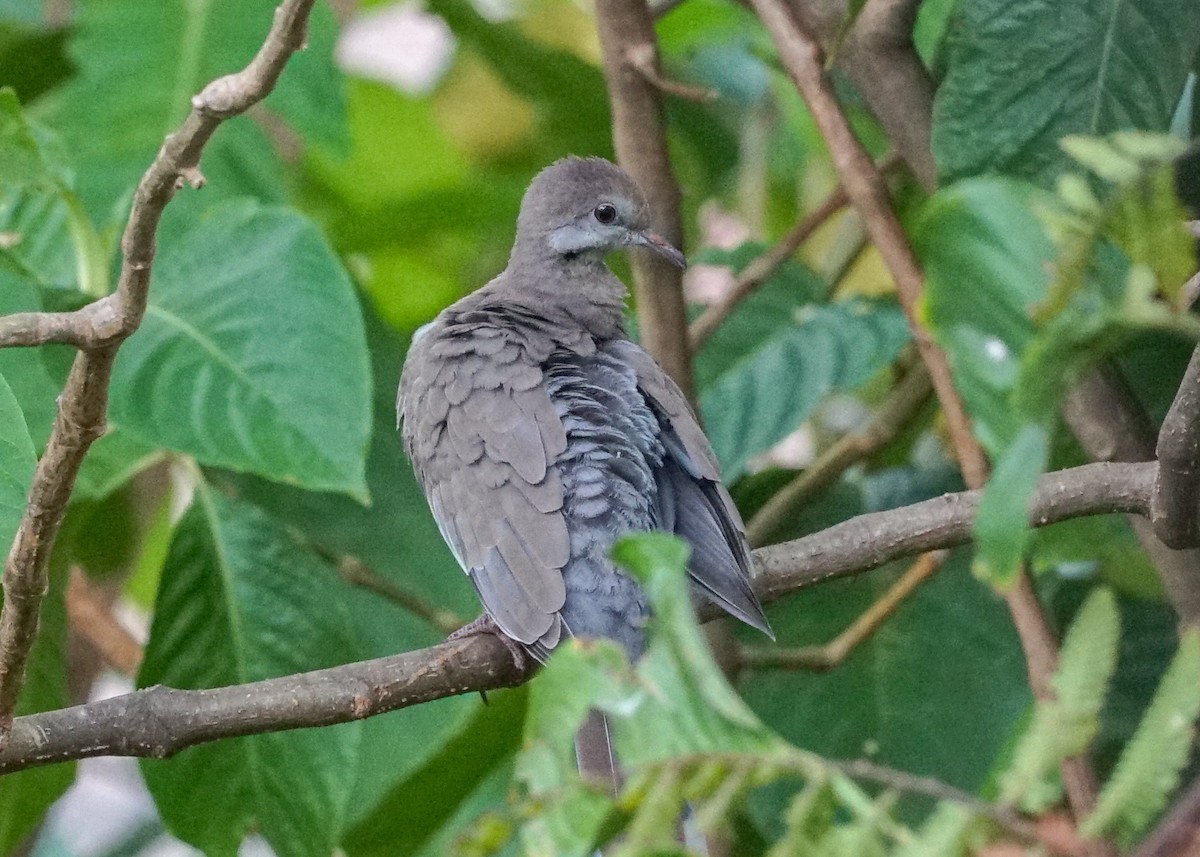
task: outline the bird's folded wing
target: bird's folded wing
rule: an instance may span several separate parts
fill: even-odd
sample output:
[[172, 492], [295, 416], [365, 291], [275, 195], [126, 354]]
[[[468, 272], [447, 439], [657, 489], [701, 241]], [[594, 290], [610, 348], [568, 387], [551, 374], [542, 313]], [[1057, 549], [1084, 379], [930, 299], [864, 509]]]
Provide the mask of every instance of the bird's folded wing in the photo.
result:
[[769, 634], [773, 634], [751, 585], [751, 561], [741, 516], [721, 480], [718, 461], [682, 391], [644, 350], [630, 341], [614, 345], [615, 352], [634, 369], [641, 390], [658, 416], [665, 453], [663, 465], [656, 475], [659, 490], [660, 526], [688, 541], [692, 549], [689, 575], [719, 606], [741, 620]]
[[503, 341], [484, 353], [462, 346], [461, 353], [437, 355], [433, 377], [421, 379], [412, 393], [423, 397], [419, 407], [405, 409], [405, 428], [435, 520], [461, 565], [469, 574], [488, 612], [504, 632], [520, 642], [552, 649], [561, 633], [560, 611], [566, 599], [562, 571], [569, 558], [570, 542], [563, 514], [563, 488], [551, 463], [566, 449], [566, 434], [546, 391], [539, 366], [523, 358], [519, 345]]

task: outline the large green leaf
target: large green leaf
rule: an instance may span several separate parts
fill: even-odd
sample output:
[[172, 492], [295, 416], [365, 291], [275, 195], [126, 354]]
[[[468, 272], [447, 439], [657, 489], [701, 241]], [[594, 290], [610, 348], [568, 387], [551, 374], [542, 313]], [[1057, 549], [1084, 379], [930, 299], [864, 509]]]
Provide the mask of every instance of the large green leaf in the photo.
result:
[[30, 122], [22, 110], [13, 90], [0, 88], [0, 165], [0, 228], [15, 235], [0, 252], [14, 267], [23, 268], [40, 283], [75, 287], [95, 297], [107, 292], [108, 260], [106, 247], [72, 188], [71, 172], [64, 146], [50, 131]]
[[[354, 661], [358, 654], [345, 588], [327, 568], [256, 507], [227, 498], [201, 482], [194, 501], [177, 528], [159, 592], [139, 686], [161, 684], [194, 689], [247, 682]], [[346, 820], [359, 757], [361, 723], [321, 729], [251, 736], [194, 747], [167, 761], [144, 761], [142, 770], [164, 820], [173, 833], [212, 855], [234, 855], [243, 836], [258, 829], [280, 854], [326, 857], [337, 843]]]
[[735, 479], [744, 472], [751, 457], [765, 451], [800, 425], [831, 391], [852, 389], [866, 382], [893, 360], [909, 337], [907, 324], [898, 307], [892, 302], [851, 301], [776, 314], [777, 324], [771, 334], [755, 340], [740, 340], [744, 352], [711, 376], [701, 392], [701, 405], [707, 432], [727, 480]]
[[1191, 0], [1042, 0], [1015, 4], [1006, 0], [963, 0], [951, 32], [946, 76], [936, 95], [933, 144], [941, 178], [946, 182], [986, 172], [1006, 173], [1049, 184], [1066, 163], [1057, 141], [1068, 134], [1101, 134], [1121, 129], [1167, 130], [1200, 41], [1200, 6]]
[[[247, 476], [234, 477], [232, 489], [334, 556], [353, 555], [370, 566], [380, 577], [436, 607], [470, 619], [480, 611], [478, 598], [442, 539], [404, 453], [394, 417], [396, 386], [404, 353], [403, 344], [368, 310], [365, 317], [375, 380], [375, 421], [366, 471], [372, 504], [366, 507], [345, 496], [308, 491]], [[391, 794], [402, 794], [429, 760], [448, 750], [447, 742], [458, 741], [465, 724], [477, 715], [480, 704], [476, 697], [460, 696], [364, 722], [364, 742], [374, 749], [361, 760], [349, 821], [377, 831], [376, 807]], [[370, 591], [357, 587], [350, 594], [352, 611], [357, 618], [362, 658], [378, 657], [435, 644], [443, 634], [423, 619]], [[352, 841], [365, 847], [367, 833], [355, 834]]]
[[315, 227], [295, 212], [243, 202], [223, 204], [177, 243], [164, 247], [157, 265], [147, 314], [141, 327], [122, 349], [114, 371], [111, 404], [112, 421], [137, 440], [189, 453], [203, 463], [247, 471], [310, 488], [343, 491], [365, 499], [364, 457], [371, 420], [370, 374], [360, 310], [347, 275]]
[[[1007, 612], [994, 596], [969, 574], [966, 553], [959, 552], [932, 578], [920, 586], [873, 636], [856, 648], [839, 668], [822, 673], [763, 670], [746, 675], [740, 685], [749, 703], [768, 725], [801, 746], [831, 757], [852, 758], [868, 753], [878, 763], [935, 777], [968, 790], [977, 789], [1030, 699], [1022, 652]], [[783, 646], [820, 645], [836, 637], [885, 591], [896, 575], [885, 570], [814, 587], [770, 607], [769, 616]], [[780, 810], [788, 797], [774, 793], [763, 798], [769, 808]]]
[[[42, 449], [48, 437], [56, 411], [56, 399], [60, 390], [54, 384], [38, 349], [9, 348], [0, 350], [0, 375], [5, 376], [23, 414], [27, 429], [36, 449]], [[41, 311], [42, 307], [35, 285], [25, 276], [12, 268], [5, 259], [0, 258], [0, 314]]]
[[[67, 683], [67, 618], [63, 595], [65, 576], [56, 562], [52, 572], [51, 589], [41, 607], [38, 635], [26, 666], [26, 679], [15, 711], [18, 716], [59, 709], [70, 704]], [[64, 763], [22, 771], [0, 777], [0, 854], [11, 855], [25, 839], [36, 831], [46, 812], [74, 780], [75, 763]], [[0, 427], [5, 423], [0, 415]]]
[[21, 408], [4, 375], [0, 373], [0, 552], [6, 555], [15, 535], [27, 501], [30, 486], [37, 461], [32, 441]]
[[350, 857], [389, 857], [396, 854], [417, 854], [438, 838], [453, 835], [455, 822], [461, 823], [460, 813], [479, 788], [498, 771], [506, 770], [520, 745], [527, 698], [526, 688], [489, 694], [489, 704], [480, 708], [440, 750], [402, 782], [397, 784], [368, 816], [352, 830], [342, 847]]
[[[190, 109], [190, 98], [213, 78], [239, 70], [253, 57], [270, 27], [275, 3], [270, 0], [170, 0], [148, 4], [134, 0], [112, 0], [80, 5], [69, 51], [80, 72], [69, 84], [51, 93], [41, 107], [51, 125], [63, 134], [83, 168], [78, 177], [78, 191], [94, 214], [107, 219], [115, 203], [126, 197], [153, 158], [165, 134], [174, 129]], [[318, 3], [313, 12], [307, 48], [291, 59], [267, 105], [306, 138], [335, 143], [345, 140], [344, 97], [332, 53], [337, 28], [328, 6]], [[205, 196], [251, 193], [269, 199], [279, 198], [280, 164], [271, 154], [269, 139], [244, 117], [223, 128], [206, 149], [201, 167], [210, 181]]]

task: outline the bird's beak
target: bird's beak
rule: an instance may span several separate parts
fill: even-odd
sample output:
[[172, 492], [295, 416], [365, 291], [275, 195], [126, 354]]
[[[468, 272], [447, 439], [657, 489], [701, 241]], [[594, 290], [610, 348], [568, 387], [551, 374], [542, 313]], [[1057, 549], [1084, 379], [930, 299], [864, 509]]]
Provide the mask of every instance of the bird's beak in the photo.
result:
[[631, 233], [632, 243], [646, 247], [664, 258], [672, 264], [681, 269], [686, 268], [687, 262], [684, 254], [660, 235], [649, 230], [643, 230]]

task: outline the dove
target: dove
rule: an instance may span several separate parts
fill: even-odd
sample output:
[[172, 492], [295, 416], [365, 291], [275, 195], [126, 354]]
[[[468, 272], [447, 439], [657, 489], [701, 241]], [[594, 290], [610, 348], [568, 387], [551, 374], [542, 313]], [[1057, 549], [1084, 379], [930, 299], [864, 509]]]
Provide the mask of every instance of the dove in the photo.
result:
[[443, 537], [486, 608], [480, 622], [541, 662], [567, 637], [604, 637], [618, 642], [634, 659], [643, 652], [649, 607], [643, 590], [608, 556], [614, 540], [628, 533], [657, 530], [676, 534], [691, 545], [689, 576], [694, 594], [769, 635], [771, 630], [751, 585], [751, 559], [740, 516], [721, 480], [716, 457], [683, 393], [646, 351], [628, 338], [625, 321], [626, 286], [606, 267], [605, 256], [623, 248], [643, 248], [683, 268], [684, 254], [650, 229], [650, 211], [645, 196], [627, 173], [605, 159], [572, 157], [555, 162], [535, 176], [523, 198], [508, 266], [486, 285], [447, 308], [414, 336], [401, 375], [396, 411], [404, 445]]

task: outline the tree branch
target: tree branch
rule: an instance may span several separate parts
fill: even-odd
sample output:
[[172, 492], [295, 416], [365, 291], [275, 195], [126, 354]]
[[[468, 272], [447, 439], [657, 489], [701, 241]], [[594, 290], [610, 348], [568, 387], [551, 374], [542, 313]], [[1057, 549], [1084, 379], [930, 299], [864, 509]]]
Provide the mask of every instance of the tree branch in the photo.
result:
[[[1064, 419], [1090, 458], [1100, 461], [1150, 461], [1155, 455], [1155, 431], [1122, 375], [1113, 367], [1100, 367], [1087, 375], [1072, 388], [1063, 404]], [[1200, 624], [1200, 549], [1173, 550], [1159, 541], [1149, 518], [1132, 516], [1130, 522], [1143, 548], [1153, 563], [1182, 625]]]
[[1163, 421], [1158, 438], [1156, 450], [1159, 463], [1158, 478], [1152, 500], [1151, 520], [1158, 538], [1169, 547], [1177, 549], [1195, 547], [1200, 543], [1200, 505], [1200, 386], [1200, 348], [1193, 354], [1174, 400]]
[[[601, 45], [603, 68], [612, 110], [614, 145], [619, 163], [631, 174], [645, 192], [656, 221], [655, 228], [682, 250], [683, 228], [679, 206], [681, 194], [669, 160], [660, 90], [650, 79], [661, 78], [656, 37], [652, 15], [644, 0], [597, 0], [595, 11]], [[644, 344], [694, 404], [696, 398], [687, 337], [686, 311], [680, 271], [653, 253], [633, 254], [634, 288]]]
[[[8, 338], [35, 344], [42, 330], [59, 337], [40, 341], [68, 342], [84, 349], [76, 357], [60, 399], [58, 413], [44, 453], [35, 472], [27, 507], [5, 565], [3, 580], [4, 602], [0, 617], [0, 748], [6, 743], [30, 648], [36, 635], [41, 603], [48, 587], [47, 566], [80, 466], [92, 442], [104, 434], [109, 382], [118, 347], [139, 325], [146, 308], [157, 227], [163, 211], [184, 180], [198, 186], [203, 180], [199, 170], [200, 153], [220, 123], [263, 98], [273, 88], [288, 58], [305, 44], [308, 15], [315, 0], [288, 0], [276, 10], [274, 22], [259, 52], [242, 71], [211, 82], [192, 102], [192, 110], [179, 130], [168, 137], [138, 186], [122, 242], [123, 264], [116, 292], [68, 319], [54, 314], [23, 314], [25, 331], [13, 323], [2, 329]], [[63, 332], [70, 323], [77, 326], [70, 336]]]
[[[376, 660], [232, 687], [187, 691], [156, 687], [82, 706], [16, 718], [9, 746], [0, 751], [0, 774], [60, 761], [103, 755], [167, 757], [187, 747], [228, 737], [346, 722], [449, 696], [516, 685], [530, 677], [516, 668], [510, 653], [498, 639], [483, 635]], [[968, 543], [982, 492], [976, 490], [943, 496], [895, 510], [864, 515], [802, 539], [755, 551], [755, 590], [768, 602], [826, 579], [860, 573], [895, 559]], [[1030, 507], [1030, 525], [1041, 526], [1074, 517], [1119, 512], [1147, 515], [1157, 466], [1146, 464], [1094, 464], [1042, 476]], [[710, 619], [720, 612], [709, 608], [701, 616]]]

